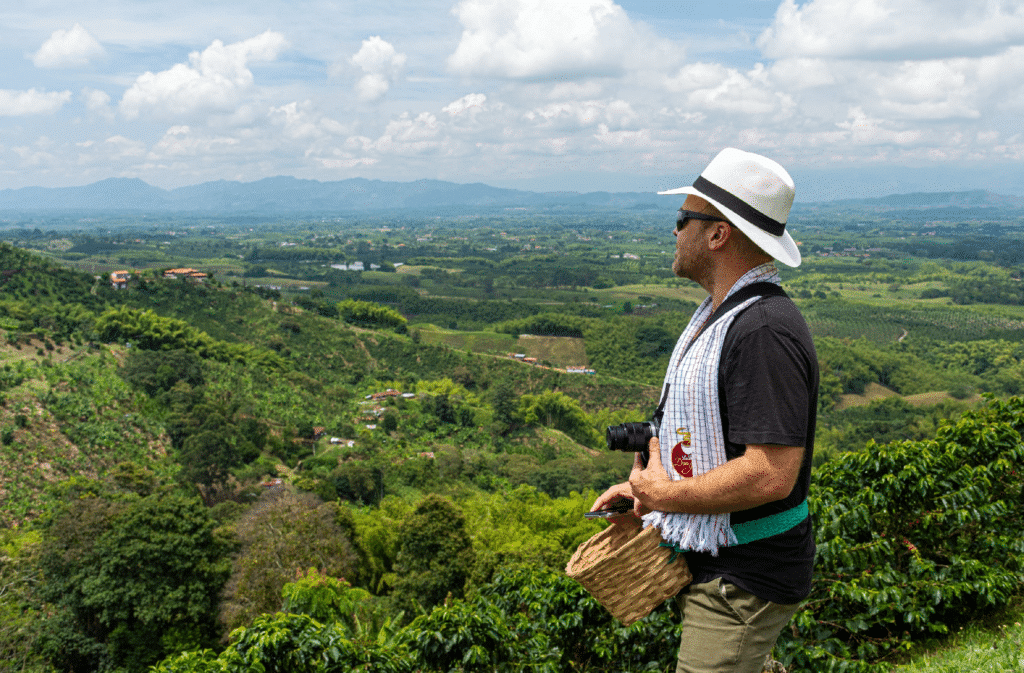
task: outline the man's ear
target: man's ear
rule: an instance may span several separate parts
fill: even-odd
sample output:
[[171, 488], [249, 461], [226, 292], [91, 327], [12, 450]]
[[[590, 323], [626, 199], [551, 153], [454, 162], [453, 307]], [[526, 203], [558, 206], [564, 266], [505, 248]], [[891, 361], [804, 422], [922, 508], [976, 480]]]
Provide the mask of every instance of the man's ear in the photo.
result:
[[729, 241], [732, 232], [732, 228], [730, 224], [724, 221], [715, 221], [710, 223], [707, 231], [709, 248], [712, 250], [717, 250], [723, 247]]

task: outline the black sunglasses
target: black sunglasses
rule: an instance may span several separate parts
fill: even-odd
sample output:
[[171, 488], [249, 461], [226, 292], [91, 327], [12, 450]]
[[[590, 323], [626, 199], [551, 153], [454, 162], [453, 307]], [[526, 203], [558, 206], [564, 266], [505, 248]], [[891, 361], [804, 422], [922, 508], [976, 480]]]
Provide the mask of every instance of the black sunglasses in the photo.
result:
[[676, 226], [676, 232], [680, 232], [685, 226], [687, 220], [692, 219], [707, 221], [722, 221], [722, 218], [680, 208], [677, 213]]

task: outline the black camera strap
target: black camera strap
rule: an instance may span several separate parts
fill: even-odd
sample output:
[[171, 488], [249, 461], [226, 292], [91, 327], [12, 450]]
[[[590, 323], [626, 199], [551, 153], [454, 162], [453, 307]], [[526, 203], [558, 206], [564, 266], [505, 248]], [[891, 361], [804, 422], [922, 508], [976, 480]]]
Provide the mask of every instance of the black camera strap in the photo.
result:
[[[746, 286], [738, 290], [727, 298], [709, 317], [684, 350], [683, 357], [701, 334], [731, 309], [756, 296], [776, 296], [789, 297], [778, 284], [764, 281], [760, 281]], [[670, 384], [666, 384], [663, 393], [662, 397], [653, 417], [660, 421], [663, 416], [669, 393]]]
[[[746, 286], [738, 290], [727, 298], [708, 318], [684, 350], [683, 355], [684, 357], [698, 337], [710, 326], [732, 309], [753, 297], [781, 296], [788, 297], [784, 290], [777, 284], [764, 281], [760, 281]], [[652, 418], [659, 427], [664, 415], [664, 409], [669, 396], [670, 384], [666, 383], [660, 402]], [[645, 447], [642, 452], [642, 463], [646, 467], [648, 460], [647, 450]]]
[[[789, 297], [778, 284], [764, 281], [759, 281], [743, 287], [731, 295], [712, 313], [686, 347], [682, 355], [684, 357], [695, 342], [704, 331], [729, 311], [751, 298], [759, 296], [763, 297], [772, 296]], [[666, 401], [663, 397], [662, 404]]]

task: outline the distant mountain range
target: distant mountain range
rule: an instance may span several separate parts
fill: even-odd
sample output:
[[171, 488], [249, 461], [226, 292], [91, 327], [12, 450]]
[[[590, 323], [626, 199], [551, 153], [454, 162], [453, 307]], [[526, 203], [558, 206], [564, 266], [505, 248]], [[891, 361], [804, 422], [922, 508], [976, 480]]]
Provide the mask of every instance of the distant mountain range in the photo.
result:
[[1018, 208], [1024, 206], [1024, 198], [997, 194], [983, 190], [954, 191], [899, 194], [876, 198], [847, 199], [831, 202], [835, 206], [852, 205], [866, 207], [874, 207], [881, 210], [895, 209], [936, 208], [956, 207], [961, 208], [989, 208], [993, 207]]
[[137, 178], [112, 178], [81, 187], [51, 188], [32, 187], [0, 190], [0, 211], [47, 211], [58, 210], [237, 213], [284, 212], [320, 213], [406, 209], [459, 212], [470, 209], [607, 207], [621, 209], [662, 207], [657, 196], [649, 193], [623, 193], [595, 192], [584, 194], [565, 192], [542, 193], [497, 188], [482, 184], [461, 184], [432, 180], [403, 183], [356, 178], [332, 182], [323, 182], [280, 176], [247, 183], [222, 180], [168, 190], [152, 186]]
[[[247, 183], [222, 180], [168, 190], [152, 186], [137, 178], [111, 178], [85, 186], [57, 188], [30, 187], [0, 190], [0, 212], [66, 211], [211, 213], [221, 215], [255, 213], [281, 214], [292, 213], [322, 214], [365, 211], [422, 210], [453, 214], [518, 208], [568, 211], [593, 208], [624, 209], [663, 209], [668, 198], [678, 201], [679, 197], [660, 197], [651, 193], [623, 192], [536, 192], [492, 187], [481, 183], [465, 184], [428, 180], [402, 183], [357, 178], [331, 182], [323, 182], [280, 176]], [[1024, 208], [1024, 198], [996, 194], [982, 190], [956, 192], [916, 193], [865, 199], [851, 199], [820, 204], [796, 204], [795, 209], [812, 211], [820, 207], [860, 208], [878, 211], [937, 209]]]

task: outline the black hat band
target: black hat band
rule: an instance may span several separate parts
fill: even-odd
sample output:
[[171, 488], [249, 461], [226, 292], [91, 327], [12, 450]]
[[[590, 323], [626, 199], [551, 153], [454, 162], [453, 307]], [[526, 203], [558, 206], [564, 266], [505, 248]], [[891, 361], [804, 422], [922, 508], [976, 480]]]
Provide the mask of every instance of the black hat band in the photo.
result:
[[765, 215], [750, 205], [724, 189], [707, 180], [703, 176], [699, 176], [693, 184], [694, 188], [718, 202], [758, 228], [774, 236], [782, 236], [785, 231], [785, 223], [781, 223]]

